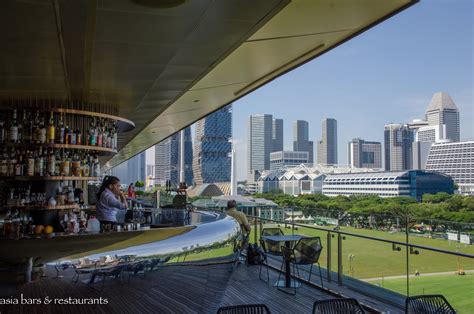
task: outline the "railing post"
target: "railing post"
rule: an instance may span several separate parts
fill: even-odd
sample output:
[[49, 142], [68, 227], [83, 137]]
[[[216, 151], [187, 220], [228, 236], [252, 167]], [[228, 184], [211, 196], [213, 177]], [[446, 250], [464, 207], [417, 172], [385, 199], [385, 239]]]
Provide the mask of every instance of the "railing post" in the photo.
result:
[[338, 249], [337, 247], [338, 253], [338, 285], [342, 285], [343, 268], [342, 259], [342, 236], [339, 232], [338, 234]]
[[332, 251], [331, 246], [331, 234], [329, 231], [327, 234], [327, 281], [330, 282], [331, 282], [331, 255]]
[[258, 231], [257, 228], [257, 219], [255, 216], [254, 221], [254, 242], [255, 244], [258, 243], [257, 238]]

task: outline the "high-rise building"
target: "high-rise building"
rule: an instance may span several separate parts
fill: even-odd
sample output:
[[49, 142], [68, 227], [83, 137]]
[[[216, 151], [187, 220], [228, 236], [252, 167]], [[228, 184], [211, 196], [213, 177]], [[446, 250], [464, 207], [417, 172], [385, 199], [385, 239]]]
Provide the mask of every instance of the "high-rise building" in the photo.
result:
[[293, 125], [293, 151], [304, 151], [308, 152], [309, 157], [308, 162], [312, 164], [314, 159], [314, 150], [313, 141], [309, 141], [309, 125], [307, 121], [301, 120], [296, 120]]
[[459, 192], [463, 194], [469, 194], [474, 195], [474, 141], [467, 141], [463, 142], [444, 142], [432, 144], [426, 164], [426, 170], [430, 170], [440, 172], [450, 176], [459, 187]]
[[114, 176], [118, 177], [123, 184], [129, 184], [133, 182], [140, 181], [145, 182], [146, 176], [146, 169], [145, 160], [146, 156], [144, 151], [117, 166], [111, 169], [108, 174]]
[[282, 151], [283, 149], [283, 142], [284, 144], [283, 135], [283, 119], [273, 119], [272, 129], [272, 133], [273, 145], [272, 152], [278, 151]]
[[305, 151], [278, 151], [270, 153], [270, 170], [275, 170], [280, 169], [284, 167], [297, 166], [301, 164], [308, 164], [309, 160], [309, 153]]
[[266, 114], [258, 114], [249, 116], [248, 127], [248, 167], [247, 176], [249, 182], [254, 182], [256, 175], [255, 176], [256, 171], [269, 170], [270, 168], [270, 154], [273, 149], [273, 119], [272, 115]]
[[414, 140], [414, 130], [405, 124], [390, 124], [385, 126], [384, 135], [385, 170], [390, 171], [399, 171], [412, 169], [412, 144]]
[[196, 124], [193, 166], [195, 184], [226, 182], [230, 182], [231, 178], [231, 157], [232, 145], [231, 141], [232, 135], [232, 105], [228, 105], [200, 120]]
[[443, 92], [439, 92], [434, 94], [430, 103], [426, 111], [426, 120], [430, 126], [445, 125], [445, 133], [444, 138], [456, 142], [460, 141], [460, 120], [459, 113], [458, 109], [448, 93]]
[[[168, 180], [174, 185], [179, 184], [180, 160], [180, 131], [156, 145], [155, 146], [155, 182], [162, 185]], [[193, 156], [193, 152], [191, 132], [191, 127], [184, 128], [184, 149], [185, 181], [188, 186], [192, 184], [193, 180], [192, 162]]]
[[327, 165], [336, 165], [338, 162], [337, 139], [337, 120], [331, 118], [327, 118], [322, 121], [322, 139], [318, 143], [317, 153], [317, 157], [318, 164]]
[[350, 142], [348, 144], [348, 162], [351, 167], [360, 168], [382, 168], [382, 146], [380, 142], [370, 142], [359, 138], [355, 138]]

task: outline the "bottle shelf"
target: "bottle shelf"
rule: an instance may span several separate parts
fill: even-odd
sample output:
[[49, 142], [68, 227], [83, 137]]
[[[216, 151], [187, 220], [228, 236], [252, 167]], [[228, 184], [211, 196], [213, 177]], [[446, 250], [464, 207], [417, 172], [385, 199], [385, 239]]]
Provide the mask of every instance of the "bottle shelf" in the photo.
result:
[[71, 204], [69, 205], [58, 205], [54, 206], [46, 205], [29, 205], [9, 206], [6, 207], [11, 208], [23, 210], [58, 210], [75, 209], [79, 209], [81, 205], [77, 204]]
[[100, 146], [85, 145], [69, 144], [62, 144], [34, 143], [1, 143], [1, 145], [8, 147], [39, 147], [57, 149], [65, 149], [84, 150], [96, 152], [101, 153], [107, 153], [114, 154], [118, 152], [111, 148], [104, 147]]
[[92, 117], [103, 118], [112, 120], [116, 120], [118, 124], [118, 132], [126, 132], [131, 130], [135, 128], [134, 122], [125, 118], [114, 115], [97, 112], [82, 110], [73, 109], [65, 108], [51, 108], [51, 109], [46, 110], [50, 112], [63, 113], [71, 115], [88, 116]]
[[80, 181], [94, 181], [98, 180], [99, 177], [91, 177], [69, 176], [1, 176], [0, 179], [1, 180], [25, 181]]

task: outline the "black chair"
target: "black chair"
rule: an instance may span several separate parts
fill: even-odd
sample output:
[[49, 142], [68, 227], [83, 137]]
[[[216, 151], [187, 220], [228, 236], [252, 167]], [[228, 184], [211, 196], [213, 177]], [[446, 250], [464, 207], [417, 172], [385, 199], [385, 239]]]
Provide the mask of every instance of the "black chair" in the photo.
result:
[[[321, 242], [320, 237], [301, 238], [292, 249], [285, 246], [281, 247], [283, 259], [278, 280], [280, 280], [281, 275], [286, 261], [288, 261], [292, 264], [294, 269], [296, 268], [296, 272], [299, 278], [301, 277], [299, 271], [298, 265], [310, 265], [309, 276], [308, 281], [311, 281], [312, 269], [314, 264], [318, 265], [320, 279], [321, 281], [321, 287], [323, 287], [323, 282], [321, 268], [319, 262], [319, 258], [323, 248]], [[294, 294], [296, 294], [296, 285], [295, 287]]]
[[127, 266], [125, 269], [128, 273], [128, 282], [130, 282], [130, 275], [137, 277], [138, 273], [142, 272], [143, 274], [143, 278], [145, 278], [146, 274], [146, 269], [147, 261], [137, 261], [139, 262], [135, 262], [128, 265]]
[[416, 296], [406, 297], [406, 313], [427, 314], [435, 313], [440, 314], [451, 314], [456, 312], [443, 295], [420, 295]]
[[93, 272], [89, 283], [93, 285], [96, 276], [102, 276], [102, 281], [101, 292], [104, 288], [104, 285], [107, 277], [111, 277], [112, 275], [115, 279], [116, 278], [120, 277], [122, 282], [123, 276], [122, 277], [123, 271], [127, 269], [128, 265], [124, 264], [125, 265], [118, 265], [113, 267], [109, 269], [97, 269]]
[[222, 307], [218, 309], [217, 314], [267, 314], [265, 313], [271, 314], [271, 313], [267, 306], [263, 304], [249, 304], [247, 305], [238, 305]]
[[269, 282], [269, 272], [268, 259], [267, 255], [282, 256], [281, 247], [281, 242], [276, 242], [268, 240], [263, 240], [262, 237], [267, 236], [284, 235], [284, 232], [279, 228], [265, 228], [261, 230], [260, 244], [264, 252], [264, 258], [263, 262], [260, 266], [259, 273], [259, 279], [262, 280], [261, 274], [263, 265], [267, 266], [266, 267], [267, 273], [267, 278], [266, 282]]
[[154, 270], [156, 268], [164, 264], [170, 260], [170, 256], [166, 256], [168, 257], [161, 258], [157, 258], [147, 262], [145, 265], [146, 267], [146, 271], [150, 272]]
[[313, 305], [313, 314], [319, 313], [330, 314], [361, 314], [366, 313], [356, 299], [350, 298], [346, 298], [344, 299], [334, 299], [318, 301], [315, 301]]

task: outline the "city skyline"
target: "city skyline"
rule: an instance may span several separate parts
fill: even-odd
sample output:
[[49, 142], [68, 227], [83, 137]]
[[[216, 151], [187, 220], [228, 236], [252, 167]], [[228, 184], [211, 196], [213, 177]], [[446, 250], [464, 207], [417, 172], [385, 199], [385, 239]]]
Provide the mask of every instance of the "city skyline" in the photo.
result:
[[347, 164], [347, 143], [357, 137], [370, 141], [383, 142], [384, 126], [391, 123], [408, 123], [413, 120], [424, 118], [426, 110], [435, 92], [448, 92], [460, 110], [461, 141], [474, 139], [474, 128], [472, 123], [474, 119], [472, 81], [472, 1], [459, 1], [454, 4], [441, 1], [425, 1], [361, 35], [357, 41], [349, 41], [342, 46], [284, 75], [234, 103], [234, 140], [236, 144], [238, 172], [238, 180], [246, 179], [245, 173], [247, 156], [245, 123], [249, 115], [257, 113], [269, 113], [284, 119], [284, 150], [292, 150], [292, 122], [301, 119], [309, 121], [309, 140], [316, 141], [321, 138], [320, 121], [327, 116], [338, 120], [338, 146], [339, 164]]

